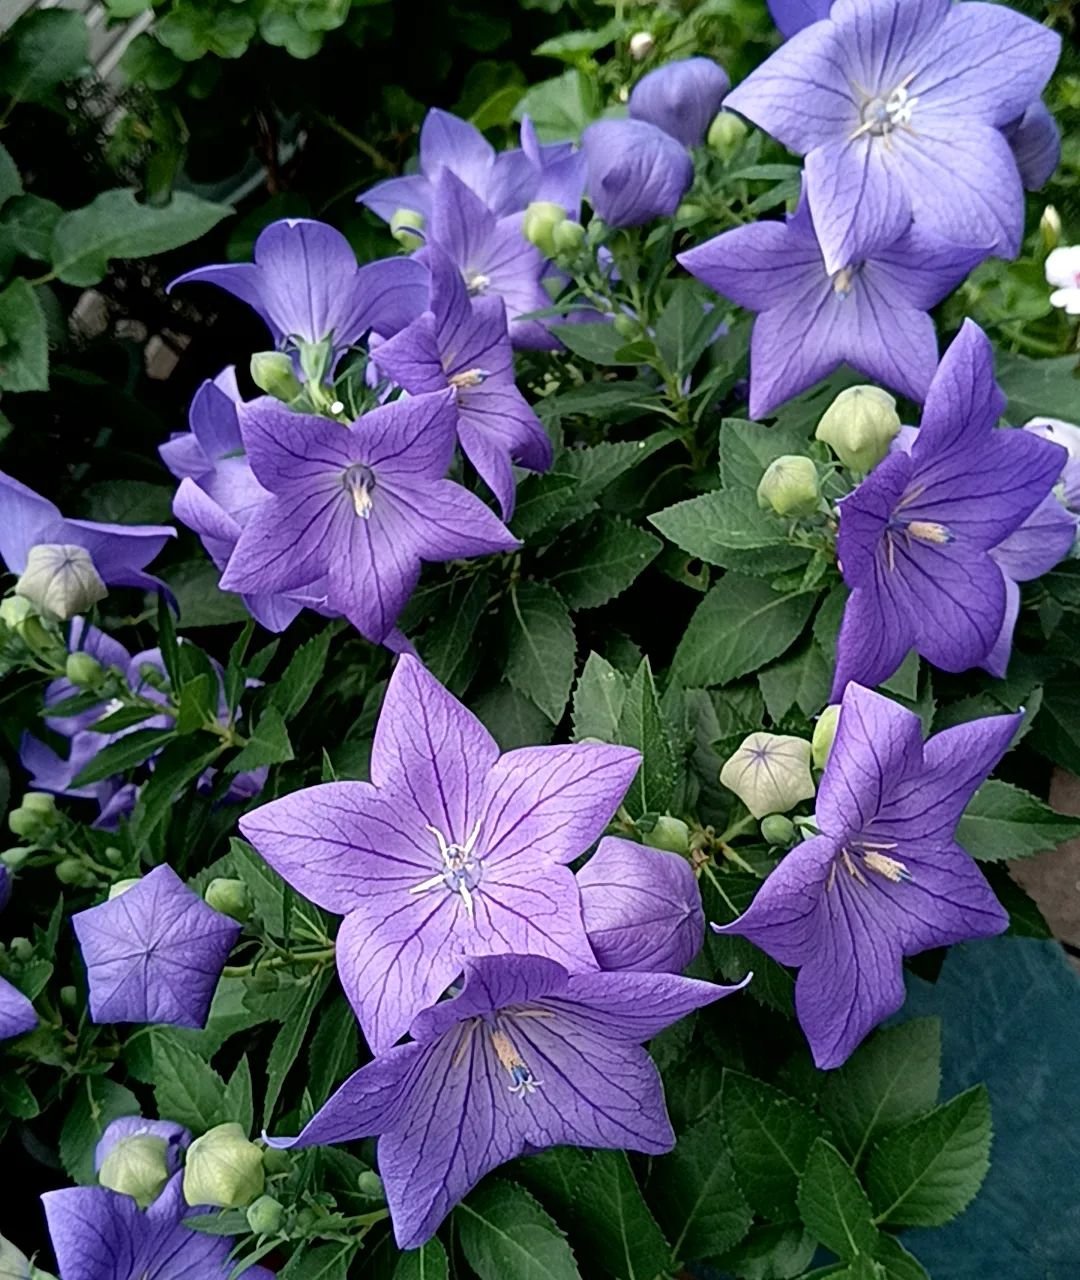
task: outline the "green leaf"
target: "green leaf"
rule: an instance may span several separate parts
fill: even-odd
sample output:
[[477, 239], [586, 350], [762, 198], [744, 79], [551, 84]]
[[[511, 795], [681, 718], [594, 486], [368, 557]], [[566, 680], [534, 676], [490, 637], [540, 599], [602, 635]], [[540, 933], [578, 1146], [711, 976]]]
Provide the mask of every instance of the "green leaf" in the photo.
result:
[[800, 428], [766, 427], [758, 423], [737, 419], [727, 419], [720, 426], [720, 468], [724, 486], [728, 489], [742, 489], [755, 492], [760, 481], [770, 463], [782, 455], [806, 453], [809, 432]]
[[63, 212], [60, 206], [51, 201], [32, 194], [17, 197], [6, 204], [0, 216], [0, 240], [5, 240], [15, 253], [37, 261], [48, 262], [53, 230]]
[[213, 677], [207, 673], [202, 673], [185, 682], [181, 687], [177, 701], [178, 711], [175, 727], [178, 734], [186, 735], [198, 731], [216, 719], [218, 709], [217, 704], [219, 690]]
[[872, 1148], [867, 1168], [867, 1186], [880, 1222], [898, 1226], [942, 1226], [964, 1210], [976, 1195], [987, 1173], [992, 1132], [989, 1096], [984, 1086], [978, 1085], [918, 1119], [884, 1135]]
[[148, 842], [161, 825], [169, 819], [176, 801], [189, 786], [194, 783], [220, 754], [222, 749], [220, 741], [205, 734], [198, 734], [176, 740], [167, 745], [156, 760], [151, 776], [140, 789], [136, 806], [131, 822], [131, 835], [137, 845]]
[[511, 684], [535, 703], [554, 724], [560, 720], [569, 698], [574, 672], [576, 645], [572, 621], [562, 598], [554, 588], [544, 583], [524, 582], [513, 588], [510, 595], [510, 635], [505, 674]]
[[758, 674], [758, 682], [770, 717], [777, 726], [796, 705], [805, 716], [812, 717], [821, 711], [828, 701], [832, 676], [832, 665], [815, 641], [811, 640], [804, 648]]
[[138, 766], [175, 739], [175, 732], [172, 728], [163, 730], [138, 730], [107, 746], [78, 774], [72, 785], [76, 787], [84, 787], [125, 772]]
[[681, 378], [689, 374], [709, 344], [720, 320], [714, 297], [702, 286], [691, 280], [677, 280], [655, 324], [655, 342], [668, 368]]
[[625, 22], [613, 18], [595, 31], [571, 31], [544, 41], [532, 51], [535, 57], [550, 57], [571, 63], [577, 62], [580, 56], [594, 53], [612, 43], [622, 35], [626, 28]]
[[269, 932], [277, 938], [285, 937], [286, 902], [295, 894], [281, 878], [255, 851], [245, 840], [234, 837], [229, 840], [230, 847], [219, 874], [241, 878], [252, 894], [255, 911]]
[[246, 1054], [237, 1065], [225, 1088], [221, 1103], [220, 1110], [224, 1122], [238, 1122], [246, 1133], [250, 1136], [254, 1122], [253, 1086], [250, 1065]]
[[316, 1106], [321, 1106], [333, 1090], [355, 1067], [358, 1057], [356, 1018], [345, 998], [339, 997], [320, 1016], [310, 1044], [306, 1085]]
[[798, 1185], [814, 1142], [825, 1135], [824, 1121], [801, 1103], [769, 1085], [751, 1077], [725, 1070], [719, 1105], [739, 1184], [750, 1205], [764, 1217], [782, 1221], [796, 1218]]
[[140, 1114], [139, 1101], [132, 1091], [104, 1076], [77, 1077], [75, 1099], [63, 1123], [59, 1141], [59, 1156], [66, 1172], [77, 1183], [88, 1185], [95, 1182], [94, 1159], [95, 1147], [111, 1121], [120, 1117]]
[[540, 745], [550, 742], [554, 734], [554, 726], [545, 713], [528, 697], [504, 681], [501, 681], [468, 703], [504, 752], [526, 746]]
[[37, 292], [23, 277], [17, 277], [0, 294], [0, 388], [12, 392], [42, 391], [48, 389], [48, 370], [49, 362], [46, 320]]
[[1053, 848], [1080, 835], [1080, 819], [1057, 813], [1034, 796], [1014, 785], [995, 779], [982, 784], [964, 814], [957, 830], [957, 840], [974, 857], [984, 862], [1025, 857]]
[[0, 145], [0, 206], [13, 198], [22, 194], [23, 190], [22, 180], [16, 165], [6, 148]]
[[695, 612], [676, 652], [672, 667], [672, 677], [687, 688], [726, 684], [765, 665], [785, 652], [800, 634], [808, 619], [816, 598], [813, 592], [777, 592], [765, 582], [729, 572], [705, 597]]
[[573, 1254], [562, 1232], [527, 1191], [519, 1185], [500, 1179], [489, 1179], [453, 1211], [461, 1248], [466, 1260], [481, 1280], [581, 1280]]
[[267, 1064], [267, 1084], [263, 1107], [263, 1128], [269, 1128], [277, 1101], [289, 1072], [298, 1057], [314, 1013], [329, 984], [331, 975], [327, 970], [319, 978], [311, 980], [290, 1010], [271, 1048]]
[[184, 628], [206, 627], [232, 624], [247, 621], [249, 615], [241, 596], [220, 590], [218, 586], [219, 572], [205, 557], [195, 561], [189, 561], [167, 568], [161, 575], [175, 594]]
[[880, 1232], [878, 1247], [875, 1255], [876, 1259], [882, 1266], [886, 1280], [930, 1280], [929, 1275], [919, 1262], [903, 1247], [895, 1237]]
[[[0, 1075], [0, 1113], [21, 1120], [30, 1120], [40, 1114], [40, 1106], [31, 1088], [24, 1078], [13, 1070]], [[3, 1261], [3, 1251], [0, 1247], [0, 1261]], [[0, 1271], [0, 1280], [4, 1275]]]
[[278, 1274], [277, 1280], [347, 1280], [350, 1263], [355, 1255], [356, 1245], [351, 1242], [312, 1246], [308, 1244], [299, 1248], [283, 1269]]
[[626, 521], [612, 517], [603, 517], [590, 526], [585, 537], [575, 527], [567, 536], [576, 553], [569, 567], [554, 569], [549, 578], [571, 610], [595, 608], [618, 596], [629, 587], [659, 553], [662, 544], [658, 538]]
[[598, 91], [591, 78], [573, 68], [561, 75], [532, 86], [519, 101], [514, 111], [514, 118], [520, 120], [527, 115], [531, 120], [542, 143], [576, 138], [598, 113], [600, 108]]
[[895, 1128], [932, 1108], [937, 1103], [941, 1071], [941, 1027], [938, 1018], [912, 1019], [895, 1027], [877, 1030], [842, 1067], [825, 1075], [818, 1102], [842, 1150], [857, 1165], [872, 1141], [882, 1133]]
[[692, 556], [711, 564], [759, 575], [767, 575], [795, 567], [810, 558], [808, 550], [788, 544], [783, 527], [774, 515], [761, 510], [752, 491], [732, 489], [712, 491], [679, 503], [649, 517], [649, 521], [666, 537]]
[[819, 1138], [812, 1148], [799, 1184], [798, 1207], [802, 1220], [814, 1236], [831, 1251], [846, 1260], [853, 1261], [860, 1255], [872, 1255], [876, 1250], [879, 1233], [874, 1223], [870, 1202], [854, 1172], [837, 1150], [823, 1138]]
[[1007, 418], [1010, 422], [1021, 423], [1035, 417], [1050, 417], [1075, 421], [1077, 401], [1080, 396], [1080, 366], [1074, 354], [1048, 359], [1036, 359], [1002, 350], [996, 358], [996, 379], [1008, 398]]
[[27, 13], [9, 30], [0, 51], [0, 96], [19, 102], [48, 103], [58, 85], [76, 76], [85, 66], [88, 55], [88, 32], [83, 14], [77, 11], [57, 8]]
[[649, 1185], [649, 1199], [671, 1243], [672, 1262], [685, 1263], [713, 1258], [731, 1249], [745, 1237], [750, 1227], [753, 1215], [737, 1184], [731, 1160], [724, 1146], [723, 1131], [715, 1121], [706, 1117], [680, 1136], [674, 1152], [653, 1162]]
[[549, 324], [550, 332], [557, 338], [574, 354], [594, 364], [603, 366], [640, 365], [645, 361], [638, 358], [627, 358], [628, 347], [625, 338], [619, 335], [612, 325], [604, 323], [583, 324]]
[[740, 1280], [792, 1280], [803, 1275], [818, 1250], [814, 1238], [799, 1225], [756, 1225], [744, 1241], [727, 1254], [716, 1260], [716, 1264], [723, 1272], [737, 1274]]
[[54, 273], [65, 283], [84, 287], [98, 283], [107, 274], [109, 259], [147, 257], [169, 251], [199, 238], [232, 212], [229, 206], [211, 203], [184, 192], [176, 192], [168, 206], [155, 206], [139, 204], [134, 189], [117, 189], [102, 193], [84, 208], [65, 214], [58, 222], [53, 234], [52, 259]]
[[492, 584], [487, 574], [478, 572], [466, 581], [453, 583], [446, 609], [440, 611], [424, 638], [422, 653], [429, 670], [444, 686], [457, 695], [463, 694], [476, 668], [477, 648], [473, 641], [488, 603]]
[[587, 738], [596, 738], [609, 743], [618, 743], [618, 725], [629, 687], [628, 679], [600, 655], [591, 651], [575, 687], [573, 701], [573, 737], [577, 741]]
[[325, 669], [332, 632], [327, 628], [297, 649], [281, 677], [270, 691], [270, 705], [279, 711], [284, 721], [288, 722], [303, 709], [319, 682]]
[[225, 767], [226, 773], [237, 773], [265, 766], [288, 762], [295, 758], [284, 719], [277, 707], [270, 705], [262, 713], [256, 727], [249, 736], [247, 744]]
[[626, 802], [635, 816], [639, 817], [645, 813], [665, 813], [673, 798], [678, 769], [674, 749], [663, 719], [648, 657], [640, 663], [627, 692], [618, 723], [617, 740], [624, 745], [637, 748], [642, 753], [642, 762], [626, 796]]
[[449, 1264], [445, 1249], [438, 1239], [434, 1238], [418, 1249], [401, 1254], [391, 1280], [448, 1280], [449, 1272]]
[[577, 475], [555, 470], [542, 475], [530, 475], [522, 483], [518, 492], [518, 500], [510, 527], [515, 536], [523, 540], [528, 540], [541, 532], [565, 509], [579, 485]]
[[150, 1031], [154, 1069], [154, 1094], [159, 1115], [184, 1125], [198, 1135], [222, 1122], [226, 1088], [223, 1080], [209, 1063], [167, 1031], [156, 1029]]

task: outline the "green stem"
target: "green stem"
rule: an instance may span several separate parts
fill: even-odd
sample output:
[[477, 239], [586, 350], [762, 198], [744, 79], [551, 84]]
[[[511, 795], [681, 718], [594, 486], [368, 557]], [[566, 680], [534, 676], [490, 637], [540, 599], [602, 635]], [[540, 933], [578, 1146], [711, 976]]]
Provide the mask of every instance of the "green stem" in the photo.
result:
[[376, 168], [392, 176], [397, 173], [397, 167], [368, 141], [341, 124], [332, 117], [316, 110], [313, 114], [314, 118], [336, 133], [368, 158]]
[[293, 964], [315, 964], [322, 965], [332, 962], [335, 956], [335, 949], [333, 946], [313, 951], [295, 953], [286, 952], [263, 961], [243, 966], [228, 966], [223, 971], [224, 977], [248, 977], [258, 969], [278, 969]]

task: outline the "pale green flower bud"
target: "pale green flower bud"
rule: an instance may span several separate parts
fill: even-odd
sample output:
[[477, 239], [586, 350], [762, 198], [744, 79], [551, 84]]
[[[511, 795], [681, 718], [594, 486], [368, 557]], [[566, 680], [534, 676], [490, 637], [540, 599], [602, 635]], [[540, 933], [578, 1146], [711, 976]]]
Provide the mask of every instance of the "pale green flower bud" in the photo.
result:
[[250, 361], [251, 376], [257, 387], [271, 396], [288, 404], [302, 392], [302, 385], [296, 375], [291, 357], [287, 353], [278, 351], [264, 351], [253, 354]]
[[891, 442], [899, 432], [901, 424], [894, 397], [878, 387], [863, 385], [849, 388], [839, 394], [821, 419], [815, 432], [816, 438], [828, 444], [843, 465], [852, 471], [863, 474], [868, 472], [887, 455]]
[[561, 205], [546, 201], [531, 202], [525, 210], [522, 226], [523, 233], [526, 239], [538, 248], [549, 258], [555, 256], [556, 248], [553, 237], [554, 228], [568, 217], [566, 211]]
[[841, 708], [839, 704], [831, 704], [822, 711], [815, 726], [812, 738], [812, 755], [814, 766], [820, 770], [825, 768], [836, 733]]
[[76, 858], [64, 858], [56, 865], [54, 872], [57, 878], [61, 883], [77, 887], [88, 887], [95, 883], [95, 877], [92, 871]]
[[187, 1153], [183, 1179], [183, 1195], [188, 1205], [227, 1208], [244, 1208], [263, 1193], [264, 1171], [261, 1149], [246, 1138], [244, 1131], [238, 1123], [231, 1122], [213, 1128], [192, 1143]]
[[32, 851], [22, 847], [13, 847], [0, 854], [0, 862], [13, 871], [24, 865], [31, 855]]
[[33, 946], [29, 939], [23, 936], [18, 936], [11, 939], [9, 946], [10, 952], [15, 959], [20, 962], [26, 962], [33, 956]]
[[149, 1135], [135, 1135], [119, 1140], [107, 1153], [98, 1172], [99, 1184], [109, 1189], [132, 1197], [140, 1207], [145, 1209], [158, 1197], [169, 1179], [166, 1139]]
[[358, 1176], [357, 1183], [359, 1191], [364, 1195], [373, 1199], [382, 1199], [385, 1195], [382, 1179], [373, 1170], [365, 1170]]
[[69, 681], [77, 687], [90, 687], [98, 683], [104, 671], [101, 663], [91, 655], [84, 652], [78, 651], [67, 655], [65, 673]]
[[46, 792], [28, 792], [22, 797], [21, 808], [51, 818], [56, 812], [56, 803], [55, 796]]
[[629, 51], [632, 58], [636, 61], [643, 61], [652, 51], [655, 47], [656, 42], [654, 36], [646, 31], [639, 31], [632, 35], [629, 42]]
[[7, 1239], [0, 1235], [0, 1280], [31, 1280], [31, 1265], [28, 1258]]
[[30, 548], [25, 569], [15, 585], [15, 592], [24, 597], [44, 615], [60, 620], [66, 620], [85, 612], [108, 595], [107, 588], [99, 575], [89, 552], [83, 547], [65, 544], [39, 544]]
[[764, 510], [770, 509], [780, 516], [791, 517], [805, 517], [816, 513], [820, 503], [821, 492], [816, 466], [810, 458], [800, 455], [784, 455], [774, 460], [766, 470], [757, 488], [758, 505]]
[[8, 816], [8, 826], [13, 834], [23, 839], [36, 840], [47, 828], [50, 824], [44, 814], [37, 810], [20, 807], [11, 811]]
[[684, 855], [689, 851], [689, 828], [685, 822], [669, 815], [664, 815], [659, 818], [651, 831], [644, 834], [644, 843], [654, 848]]
[[270, 1195], [263, 1195], [247, 1208], [247, 1224], [254, 1234], [262, 1236], [274, 1235], [279, 1231], [284, 1217], [284, 1209], [280, 1202]]
[[292, 1160], [286, 1152], [275, 1148], [267, 1147], [262, 1152], [263, 1165], [266, 1172], [272, 1175], [285, 1173], [289, 1172], [292, 1166]]
[[1061, 241], [1062, 223], [1060, 215], [1055, 206], [1047, 205], [1040, 220], [1039, 229], [1044, 249], [1048, 253], [1055, 249]]
[[749, 735], [721, 769], [720, 782], [739, 797], [755, 818], [761, 819], [767, 815], [783, 813], [795, 807], [799, 802], [815, 796], [815, 788], [810, 770], [811, 747], [809, 742], [796, 737], [759, 732]]
[[580, 222], [567, 218], [556, 223], [552, 231], [552, 239], [556, 256], [563, 257], [572, 257], [579, 253], [584, 243], [586, 236], [585, 228]]
[[246, 921], [250, 915], [252, 907], [252, 899], [251, 894], [244, 882], [238, 879], [222, 878], [215, 878], [208, 885], [204, 893], [204, 901], [215, 910], [240, 922]]
[[773, 846], [788, 848], [793, 842], [796, 834], [795, 826], [786, 816], [779, 814], [773, 814], [765, 817], [760, 824], [760, 829], [763, 840]]
[[112, 900], [120, 896], [128, 890], [140, 882], [140, 877], [119, 880], [110, 887], [108, 895], [108, 900]]
[[12, 595], [4, 599], [0, 606], [0, 622], [12, 630], [17, 630], [26, 619], [36, 616], [30, 601], [19, 595]]
[[399, 207], [392, 215], [389, 223], [391, 234], [401, 247], [410, 252], [420, 247], [424, 240], [422, 233], [425, 226], [425, 217], [417, 211]]
[[721, 111], [714, 118], [709, 128], [706, 139], [707, 146], [726, 161], [731, 161], [747, 137], [748, 127], [740, 117], [731, 112]]

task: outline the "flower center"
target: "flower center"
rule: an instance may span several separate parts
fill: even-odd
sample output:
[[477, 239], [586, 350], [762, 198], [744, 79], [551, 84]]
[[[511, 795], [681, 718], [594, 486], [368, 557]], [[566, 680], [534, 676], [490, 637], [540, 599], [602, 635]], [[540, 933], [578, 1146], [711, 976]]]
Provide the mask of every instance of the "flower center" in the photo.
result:
[[481, 368], [473, 368], [448, 376], [449, 386], [459, 390], [479, 386], [491, 376], [489, 371]]
[[482, 823], [478, 821], [464, 844], [449, 842], [437, 828], [429, 825], [425, 829], [435, 837], [442, 866], [439, 872], [427, 880], [410, 888], [410, 894], [424, 893], [442, 887], [461, 897], [466, 913], [471, 922], [474, 918], [474, 892], [477, 888], [481, 877], [481, 864], [473, 852]]
[[481, 272], [474, 272], [465, 276], [467, 291], [471, 296], [482, 294], [490, 287], [491, 281], [489, 276]]
[[890, 571], [895, 569], [896, 541], [901, 538], [910, 546], [912, 539], [929, 546], [942, 546], [950, 544], [954, 539], [952, 531], [945, 525], [937, 522], [917, 520], [905, 521], [894, 516], [889, 522], [885, 532], [885, 548], [888, 567]]
[[350, 494], [357, 517], [364, 519], [370, 518], [373, 503], [372, 494], [375, 487], [375, 474], [369, 466], [357, 463], [348, 467], [342, 475], [342, 487]]
[[916, 72], [905, 77], [887, 96], [863, 94], [864, 100], [860, 113], [860, 124], [850, 136], [850, 140], [866, 135], [874, 137], [885, 137], [897, 129], [910, 127], [914, 110], [920, 99], [910, 94], [907, 87], [914, 81]]
[[849, 265], [834, 274], [831, 278], [832, 286], [835, 294], [842, 298], [848, 297], [852, 291], [860, 267]]
[[879, 876], [891, 883], [898, 884], [912, 881], [914, 877], [903, 862], [891, 856], [887, 851], [896, 850], [896, 842], [874, 842], [860, 839], [853, 841], [842, 849], [830, 868], [826, 889], [830, 890], [835, 886], [838, 865], [842, 867], [854, 881], [864, 887], [869, 885], [865, 872], [869, 872]]
[[500, 1065], [509, 1073], [512, 1082], [508, 1087], [510, 1094], [520, 1096], [524, 1102], [528, 1095], [536, 1091], [544, 1083], [536, 1079], [531, 1070], [524, 1061], [501, 1023], [490, 1032], [491, 1042]]

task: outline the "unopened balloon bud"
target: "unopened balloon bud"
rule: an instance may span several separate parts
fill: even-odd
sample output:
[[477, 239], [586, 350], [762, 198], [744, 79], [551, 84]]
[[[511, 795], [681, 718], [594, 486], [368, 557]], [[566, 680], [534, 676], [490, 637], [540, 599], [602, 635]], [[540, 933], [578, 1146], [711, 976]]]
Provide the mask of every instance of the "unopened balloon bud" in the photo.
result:
[[659, 817], [651, 831], [643, 834], [644, 843], [654, 848], [678, 854], [686, 855], [689, 849], [689, 826], [683, 821], [669, 815]]
[[257, 387], [271, 396], [287, 404], [301, 394], [302, 386], [296, 375], [292, 359], [287, 353], [278, 351], [264, 351], [253, 354], [250, 361], [251, 376]]
[[112, 866], [119, 866], [124, 860], [125, 856], [123, 852], [120, 848], [113, 846], [108, 846], [104, 851], [104, 859]]
[[357, 1185], [361, 1194], [372, 1199], [383, 1199], [385, 1195], [383, 1183], [378, 1174], [371, 1170], [365, 1170], [358, 1176]]
[[9, 944], [9, 949], [15, 960], [25, 963], [33, 956], [33, 946], [29, 939], [23, 936], [19, 936], [12, 939]]
[[287, 1173], [292, 1167], [292, 1160], [286, 1151], [267, 1146], [262, 1153], [262, 1160], [265, 1171], [272, 1176]]
[[32, 850], [22, 847], [13, 847], [0, 854], [0, 861], [8, 868], [13, 871], [18, 870], [31, 857]]
[[622, 312], [614, 316], [613, 327], [618, 335], [628, 340], [635, 339], [641, 335], [641, 325], [637, 318]]
[[399, 208], [392, 214], [389, 225], [391, 234], [402, 248], [410, 252], [421, 247], [424, 242], [425, 217], [420, 212], [405, 208]]
[[772, 846], [786, 848], [794, 842], [796, 831], [794, 824], [785, 816], [781, 814], [772, 814], [765, 817], [760, 824], [761, 835], [766, 842]]
[[0, 623], [12, 630], [18, 630], [23, 622], [28, 618], [36, 616], [33, 605], [25, 597], [18, 595], [12, 595], [5, 598], [0, 605]]
[[812, 758], [815, 767], [820, 770], [825, 768], [836, 733], [841, 708], [839, 704], [833, 704], [826, 707], [818, 718], [812, 737]]
[[[59, 998], [61, 1006], [70, 1011], [75, 1009], [78, 1004], [78, 996], [77, 989], [72, 985], [65, 985], [60, 988], [59, 993]], [[2, 1273], [0, 1273], [0, 1280], [2, 1280]]]
[[140, 877], [122, 879], [116, 882], [110, 887], [108, 895], [108, 900], [112, 900], [120, 896], [140, 882]]
[[108, 1152], [97, 1171], [100, 1185], [116, 1192], [131, 1196], [141, 1208], [145, 1209], [155, 1200], [164, 1188], [169, 1176], [167, 1156], [167, 1144], [164, 1138], [147, 1135], [135, 1135], [118, 1141]]
[[183, 1195], [188, 1205], [226, 1208], [244, 1208], [263, 1193], [265, 1177], [261, 1149], [248, 1140], [239, 1123], [232, 1122], [214, 1127], [192, 1143], [187, 1153], [183, 1179]]
[[48, 829], [51, 824], [45, 814], [31, 808], [25, 808], [20, 806], [9, 813], [8, 818], [8, 826], [13, 834], [24, 839], [35, 841]]
[[708, 130], [706, 140], [707, 146], [726, 162], [730, 162], [740, 149], [748, 134], [748, 127], [740, 117], [731, 112], [721, 111], [714, 118]]
[[205, 902], [215, 910], [240, 922], [244, 922], [249, 918], [252, 907], [252, 895], [242, 880], [227, 878], [215, 878], [207, 885], [204, 895]]
[[68, 655], [66, 662], [65, 673], [69, 681], [77, 687], [83, 688], [92, 687], [100, 682], [104, 669], [101, 663], [94, 657], [86, 652], [76, 651]]
[[48, 817], [55, 815], [56, 809], [56, 803], [55, 796], [47, 792], [28, 792], [22, 797], [21, 808]]
[[55, 874], [58, 880], [63, 884], [75, 887], [88, 887], [95, 882], [95, 877], [92, 871], [76, 858], [64, 858], [55, 867]]
[[654, 50], [656, 42], [654, 36], [646, 31], [639, 31], [632, 35], [629, 42], [629, 52], [634, 61], [643, 61]]
[[67, 544], [37, 544], [29, 549], [25, 569], [14, 586], [16, 593], [24, 597], [45, 616], [61, 620], [67, 620], [86, 611], [107, 596], [107, 589], [96, 568], [89, 552], [84, 547]]
[[552, 239], [556, 257], [571, 258], [578, 254], [585, 242], [586, 234], [584, 226], [576, 220], [566, 218], [556, 223], [552, 231]]
[[567, 218], [566, 210], [560, 205], [547, 201], [530, 202], [524, 213], [522, 228], [525, 238], [550, 258], [555, 256], [556, 250], [553, 234], [555, 227]]
[[262, 1195], [247, 1208], [246, 1218], [249, 1228], [255, 1235], [268, 1236], [276, 1234], [280, 1229], [284, 1215], [284, 1209], [280, 1202], [270, 1195]]
[[1062, 231], [1062, 223], [1060, 215], [1055, 206], [1049, 204], [1044, 210], [1040, 220], [1039, 229], [1044, 249], [1048, 253], [1055, 249], [1060, 242]]
[[800, 455], [784, 455], [774, 460], [767, 468], [757, 488], [758, 505], [764, 510], [771, 510], [780, 516], [797, 518], [810, 516], [818, 510], [821, 496], [820, 484], [815, 464], [810, 458]]
[[862, 385], [849, 388], [839, 394], [819, 422], [815, 433], [816, 438], [828, 444], [843, 465], [851, 471], [863, 474], [868, 472], [887, 455], [891, 443], [898, 433], [901, 425], [894, 397], [878, 387]]
[[755, 818], [760, 819], [768, 815], [783, 813], [795, 807], [799, 802], [815, 796], [815, 788], [810, 769], [811, 743], [797, 737], [758, 732], [749, 735], [724, 765], [720, 774], [721, 783], [736, 794]]

